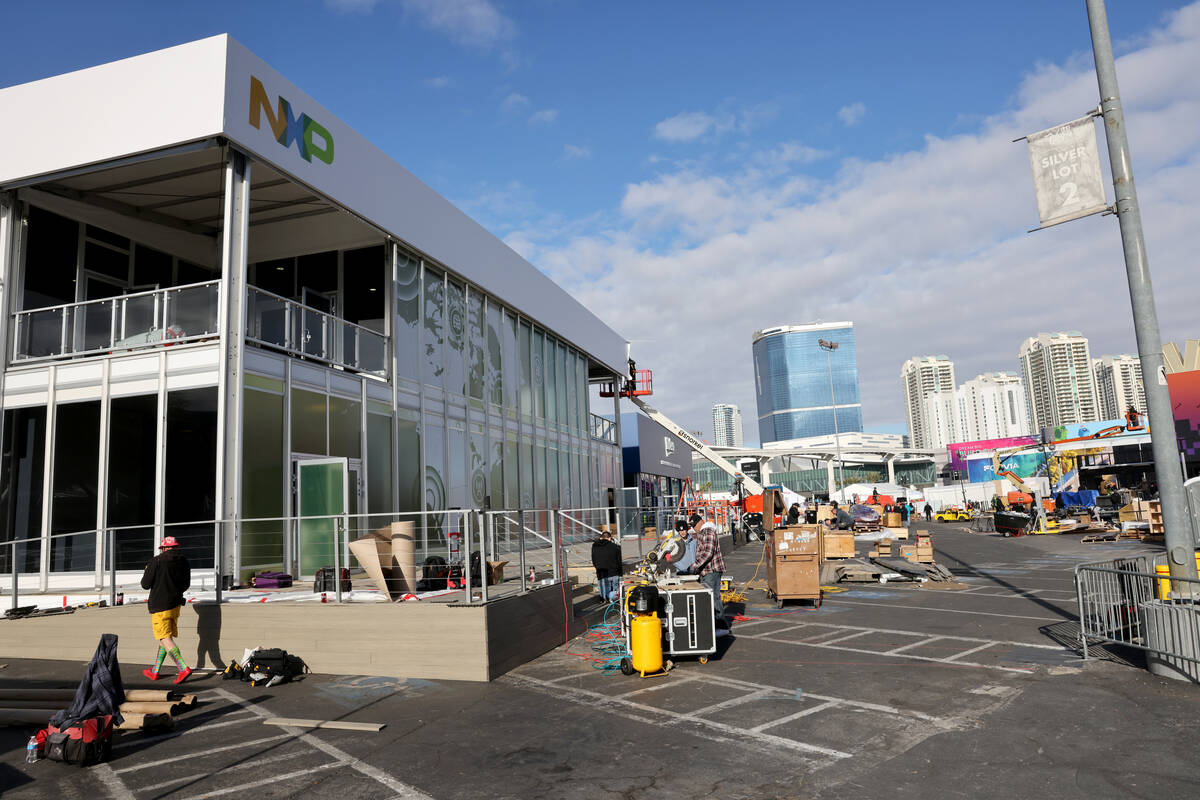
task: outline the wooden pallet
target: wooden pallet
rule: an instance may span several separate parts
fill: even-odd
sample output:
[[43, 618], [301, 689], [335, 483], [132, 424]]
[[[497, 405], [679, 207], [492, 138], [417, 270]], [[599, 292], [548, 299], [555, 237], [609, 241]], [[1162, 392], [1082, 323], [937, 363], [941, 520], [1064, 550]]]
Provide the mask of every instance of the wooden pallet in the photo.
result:
[[1157, 536], [1161, 540], [1165, 533], [1160, 501], [1155, 500], [1149, 502], [1149, 512], [1150, 534], [1142, 537], [1143, 541], [1154, 541], [1153, 537]]

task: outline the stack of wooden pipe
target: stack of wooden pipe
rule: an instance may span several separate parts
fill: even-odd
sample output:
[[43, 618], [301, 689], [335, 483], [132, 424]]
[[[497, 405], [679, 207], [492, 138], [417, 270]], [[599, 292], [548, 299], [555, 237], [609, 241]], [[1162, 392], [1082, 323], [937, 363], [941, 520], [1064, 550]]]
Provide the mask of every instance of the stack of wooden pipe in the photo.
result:
[[[137, 690], [126, 690], [126, 700], [120, 707], [124, 722], [119, 726], [119, 730], [147, 730], [173, 728], [173, 717], [190, 709], [196, 704], [196, 696], [167, 690]], [[70, 705], [75, 696], [75, 689], [31, 689], [9, 688], [0, 690], [0, 724], [45, 724], [53, 713]]]

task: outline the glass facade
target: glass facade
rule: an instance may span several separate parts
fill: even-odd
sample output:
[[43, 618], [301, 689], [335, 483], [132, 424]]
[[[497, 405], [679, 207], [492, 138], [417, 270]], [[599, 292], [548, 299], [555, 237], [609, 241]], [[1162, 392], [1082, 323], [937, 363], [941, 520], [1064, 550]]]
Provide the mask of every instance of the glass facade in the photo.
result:
[[[752, 348], [754, 364], [760, 442], [769, 442], [835, 433], [835, 404], [836, 408], [836, 430], [840, 432], [861, 431], [863, 427], [853, 323], [834, 325], [820, 324], [769, 329], [757, 334]], [[828, 352], [819, 345], [819, 340], [838, 343], [837, 349]]]
[[[248, 267], [248, 283], [279, 300], [280, 329], [304, 333], [303, 347], [278, 347], [261, 330], [249, 343], [240, 399], [241, 420], [224, 420], [239, 432], [241, 520], [235, 555], [234, 569], [243, 581], [251, 571], [299, 563], [288, 547], [288, 517], [298, 513], [293, 480], [297, 462], [315, 458], [347, 458], [348, 513], [377, 514], [381, 525], [393, 514], [461, 508], [514, 509], [579, 508], [605, 505], [608, 488], [619, 486], [619, 449], [590, 435], [588, 356], [514, 308], [396, 244], [253, 261]], [[20, 573], [86, 574], [86, 586], [105, 561], [99, 530], [121, 527], [115, 562], [120, 570], [141, 570], [165, 534], [177, 537], [196, 570], [210, 569], [216, 552], [221, 404], [214, 371], [163, 380], [168, 358], [217, 346], [222, 330], [169, 350], [159, 346], [127, 354], [160, 364], [141, 382], [120, 384], [108, 369], [96, 369], [92, 384], [54, 398], [54, 370], [79, 361], [21, 365], [20, 369], [48, 369], [50, 390], [40, 402], [27, 399], [4, 408], [0, 470], [0, 540], [33, 539], [15, 550]], [[212, 280], [217, 274], [127, 238], [32, 207], [24, 209], [29, 230], [24, 262], [38, 265], [23, 283], [20, 311], [119, 296], [140, 284], [167, 286]], [[387, 373], [355, 369], [311, 350], [315, 328], [343, 318], [387, 338]], [[445, 541], [453, 515], [433, 516], [423, 535], [429, 545]], [[57, 321], [54, 337], [75, 325], [86, 338], [88, 319]], [[14, 549], [0, 546], [0, 569], [9, 570]], [[86, 273], [89, 288], [75, 291], [75, 278]], [[283, 302], [302, 310], [286, 321]], [[125, 354], [96, 351], [96, 361]]]

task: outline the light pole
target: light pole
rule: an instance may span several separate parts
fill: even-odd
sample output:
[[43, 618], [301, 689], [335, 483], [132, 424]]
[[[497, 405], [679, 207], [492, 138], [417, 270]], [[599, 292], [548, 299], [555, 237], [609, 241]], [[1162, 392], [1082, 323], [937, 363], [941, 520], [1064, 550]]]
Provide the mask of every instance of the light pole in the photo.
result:
[[842, 461], [840, 454], [840, 439], [836, 407], [831, 361], [831, 353], [838, 348], [838, 343], [819, 339], [817, 345], [827, 353], [827, 363], [829, 374], [832, 407], [835, 432], [835, 448], [838, 467], [840, 489], [844, 489], [845, 485]]

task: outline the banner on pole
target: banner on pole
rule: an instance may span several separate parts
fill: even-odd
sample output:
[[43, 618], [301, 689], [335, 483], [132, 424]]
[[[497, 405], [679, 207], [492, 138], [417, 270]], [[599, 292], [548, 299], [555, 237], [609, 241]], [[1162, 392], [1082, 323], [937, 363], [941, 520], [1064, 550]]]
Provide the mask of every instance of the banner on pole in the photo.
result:
[[1093, 118], [1089, 115], [1053, 128], [1030, 134], [1026, 137], [1028, 145], [1041, 226], [1046, 227], [1108, 210]]

